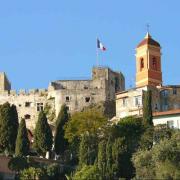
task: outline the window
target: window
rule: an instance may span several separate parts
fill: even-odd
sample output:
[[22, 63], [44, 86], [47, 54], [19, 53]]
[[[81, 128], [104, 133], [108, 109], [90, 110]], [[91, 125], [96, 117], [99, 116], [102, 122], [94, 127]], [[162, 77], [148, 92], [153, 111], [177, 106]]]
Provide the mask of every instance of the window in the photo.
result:
[[166, 90], [161, 91], [161, 93], [163, 97], [167, 97], [168, 95], [168, 90], [164, 89]]
[[117, 77], [115, 77], [115, 91], [116, 93], [119, 89], [119, 78]]
[[141, 99], [142, 99], [141, 96], [135, 96], [135, 106], [140, 106], [142, 104]]
[[155, 104], [155, 111], [159, 110], [158, 109], [158, 104]]
[[31, 116], [28, 114], [27, 114], [23, 117], [26, 119], [31, 119]]
[[66, 102], [69, 102], [70, 101], [70, 97], [68, 96], [66, 96]]
[[88, 102], [90, 102], [90, 97], [86, 97], [85, 100], [86, 104]]
[[37, 111], [42, 111], [43, 109], [43, 103], [37, 103]]
[[173, 95], [176, 95], [177, 93], [177, 89], [175, 88], [173, 88]]
[[157, 61], [155, 57], [154, 56], [152, 61], [153, 69], [156, 70], [157, 70]]
[[30, 107], [31, 103], [29, 102], [25, 102], [25, 107]]
[[84, 86], [84, 89], [89, 89], [88, 86]]
[[142, 57], [140, 60], [140, 69], [142, 70], [144, 67], [144, 59]]
[[127, 105], [127, 98], [123, 98], [122, 101], [123, 101], [122, 104], [123, 102], [123, 107], [126, 107]]
[[174, 122], [172, 121], [167, 121], [167, 127], [172, 128], [174, 128]]

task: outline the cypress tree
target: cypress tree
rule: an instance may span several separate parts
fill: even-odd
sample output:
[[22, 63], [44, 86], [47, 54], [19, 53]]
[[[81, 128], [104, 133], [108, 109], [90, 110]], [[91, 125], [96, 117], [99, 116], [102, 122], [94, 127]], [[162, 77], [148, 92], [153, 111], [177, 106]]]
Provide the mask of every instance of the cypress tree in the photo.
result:
[[99, 170], [101, 173], [102, 178], [104, 179], [106, 170], [106, 143], [104, 140], [100, 142], [98, 146], [98, 166]]
[[66, 149], [68, 145], [68, 141], [64, 138], [64, 126], [65, 124], [68, 120], [68, 114], [67, 107], [64, 105], [62, 106], [56, 121], [56, 127], [54, 141], [55, 150], [56, 154], [64, 154], [64, 152]]
[[144, 124], [149, 125], [153, 125], [152, 116], [152, 104], [151, 106], [152, 95], [151, 90], [146, 90], [148, 91], [144, 91], [143, 94], [143, 118]]
[[125, 166], [123, 159], [125, 157], [122, 157], [126, 154], [124, 153], [125, 151], [125, 147], [123, 141], [125, 140], [122, 138], [119, 138], [115, 139], [115, 140], [112, 147], [112, 154], [113, 162], [112, 169], [115, 177], [121, 177], [119, 176], [123, 173], [122, 170], [123, 168], [121, 167]]
[[84, 165], [93, 165], [97, 156], [97, 137], [93, 135], [90, 135], [89, 133], [85, 133], [87, 134], [82, 135], [79, 148], [79, 166], [82, 167]]
[[16, 145], [15, 152], [16, 156], [26, 156], [28, 154], [29, 150], [30, 143], [28, 137], [26, 126], [25, 120], [23, 119], [22, 119], [19, 126], [18, 133], [16, 141]]
[[106, 146], [106, 176], [108, 179], [112, 179], [112, 172], [113, 174], [112, 167], [113, 162], [112, 155], [112, 140], [111, 135], [108, 139]]
[[39, 154], [44, 156], [46, 152], [51, 150], [52, 148], [52, 141], [53, 143], [52, 136], [52, 132], [49, 125], [47, 121], [47, 118], [44, 112], [45, 111], [41, 111], [39, 114], [38, 120], [35, 128], [34, 139], [34, 145], [33, 145], [35, 149]]
[[13, 133], [14, 137], [17, 137], [19, 124], [18, 115], [17, 110], [15, 105], [13, 105], [11, 106], [11, 110], [13, 121], [13, 125], [14, 129]]
[[86, 134], [84, 134], [81, 139], [80, 143], [79, 152], [79, 166], [82, 167], [84, 165], [88, 165], [89, 163], [88, 157], [89, 147], [89, 142], [88, 135]]
[[8, 151], [8, 153], [14, 153], [15, 149], [15, 144], [17, 135], [18, 127], [18, 117], [16, 108], [14, 105], [10, 106], [10, 104], [8, 102], [4, 104], [0, 107], [0, 150], [3, 151]]

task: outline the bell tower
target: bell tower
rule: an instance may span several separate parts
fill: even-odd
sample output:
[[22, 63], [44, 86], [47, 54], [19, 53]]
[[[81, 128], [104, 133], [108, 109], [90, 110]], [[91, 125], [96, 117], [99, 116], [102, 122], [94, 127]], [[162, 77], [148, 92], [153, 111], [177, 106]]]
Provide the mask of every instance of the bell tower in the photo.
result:
[[161, 61], [161, 49], [160, 44], [156, 41], [152, 39], [149, 33], [147, 33], [145, 37], [138, 45], [136, 49], [136, 87], [146, 86], [149, 85], [154, 86], [161, 85], [162, 83]]

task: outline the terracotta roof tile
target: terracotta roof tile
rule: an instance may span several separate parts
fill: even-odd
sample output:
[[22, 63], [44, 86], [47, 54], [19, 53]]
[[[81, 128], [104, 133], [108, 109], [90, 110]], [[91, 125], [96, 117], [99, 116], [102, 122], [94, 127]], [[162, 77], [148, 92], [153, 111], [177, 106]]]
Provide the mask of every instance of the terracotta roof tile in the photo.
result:
[[147, 33], [144, 39], [138, 44], [137, 48], [147, 44], [147, 45], [151, 45], [155, 46], [160, 47], [160, 44], [158, 42], [153, 39], [152, 38], [150, 34], [148, 33]]
[[138, 44], [137, 48], [142, 46], [146, 44], [160, 47], [160, 44], [156, 41], [151, 38], [147, 38], [149, 39], [144, 39]]
[[165, 111], [159, 112], [154, 112], [153, 114], [154, 118], [156, 116], [163, 116], [167, 115], [180, 114], [180, 109], [174, 109], [172, 110]]

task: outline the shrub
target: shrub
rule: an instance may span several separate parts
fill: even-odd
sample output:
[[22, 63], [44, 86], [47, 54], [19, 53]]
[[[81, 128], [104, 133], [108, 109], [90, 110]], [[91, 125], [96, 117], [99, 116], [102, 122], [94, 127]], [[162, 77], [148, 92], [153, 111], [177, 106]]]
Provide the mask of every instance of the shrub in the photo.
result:
[[94, 180], [101, 179], [101, 176], [97, 166], [95, 165], [85, 165], [78, 171], [76, 171], [75, 176], [74, 174], [73, 180], [82, 180], [80, 179], [85, 180]]
[[59, 165], [56, 163], [52, 164], [51, 163], [48, 167], [47, 165], [46, 171], [49, 179], [58, 179], [59, 173]]
[[24, 169], [20, 174], [20, 180], [25, 180], [40, 179], [44, 179], [46, 178], [46, 174], [44, 170], [42, 168], [38, 168], [30, 167], [31, 168]]
[[13, 171], [18, 172], [28, 167], [27, 159], [23, 157], [18, 157], [18, 156], [13, 158], [9, 161], [8, 166], [8, 168]]

